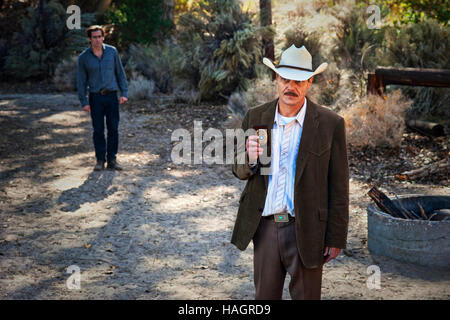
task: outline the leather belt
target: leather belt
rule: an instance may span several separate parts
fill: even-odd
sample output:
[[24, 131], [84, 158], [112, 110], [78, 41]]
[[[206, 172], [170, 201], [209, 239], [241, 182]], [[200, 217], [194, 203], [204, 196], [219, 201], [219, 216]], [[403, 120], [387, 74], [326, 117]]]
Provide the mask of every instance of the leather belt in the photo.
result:
[[107, 95], [112, 93], [116, 93], [118, 91], [105, 90], [101, 90], [101, 91], [93, 93], [91, 94], [98, 95]]
[[288, 213], [278, 213], [280, 214], [276, 214], [265, 216], [261, 216], [265, 219], [269, 220], [273, 220], [278, 223], [283, 223], [295, 220], [295, 217], [292, 216]]

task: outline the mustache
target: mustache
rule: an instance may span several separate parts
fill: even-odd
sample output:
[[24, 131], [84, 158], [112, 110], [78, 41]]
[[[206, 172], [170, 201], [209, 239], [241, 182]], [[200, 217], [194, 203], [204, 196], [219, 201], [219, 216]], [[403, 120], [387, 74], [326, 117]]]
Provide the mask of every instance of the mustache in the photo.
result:
[[294, 96], [294, 97], [298, 97], [298, 96], [295, 92], [291, 91], [287, 91], [283, 94], [285, 95]]

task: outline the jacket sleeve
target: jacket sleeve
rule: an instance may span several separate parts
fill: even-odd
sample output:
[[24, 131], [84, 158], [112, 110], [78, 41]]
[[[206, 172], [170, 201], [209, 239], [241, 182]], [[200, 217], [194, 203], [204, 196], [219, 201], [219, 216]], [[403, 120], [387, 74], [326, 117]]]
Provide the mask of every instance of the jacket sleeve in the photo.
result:
[[341, 117], [334, 131], [330, 157], [328, 176], [328, 202], [329, 206], [328, 211], [327, 229], [326, 233], [325, 246], [339, 248], [346, 248], [349, 214], [349, 172], [344, 119]]
[[[235, 140], [234, 149], [234, 159], [232, 167], [232, 171], [234, 175], [238, 178], [242, 180], [247, 180], [257, 172], [259, 164], [255, 165], [254, 167], [250, 167], [248, 161], [248, 157], [245, 146], [247, 138], [246, 134], [244, 139], [239, 139]], [[247, 112], [242, 122], [242, 128], [244, 135], [249, 125], [249, 112]]]

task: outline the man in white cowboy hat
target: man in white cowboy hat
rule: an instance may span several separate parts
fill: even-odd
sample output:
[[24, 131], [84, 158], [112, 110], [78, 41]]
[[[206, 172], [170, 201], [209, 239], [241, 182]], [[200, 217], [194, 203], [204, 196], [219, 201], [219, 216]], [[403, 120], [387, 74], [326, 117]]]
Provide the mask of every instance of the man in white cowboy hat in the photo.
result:
[[305, 47], [298, 48], [293, 45], [282, 53], [278, 67], [265, 57], [262, 62], [275, 72], [279, 97], [274, 101], [249, 110], [243, 121], [242, 130], [258, 129], [258, 135], [249, 135], [244, 146], [238, 147], [234, 157], [245, 159], [245, 163], [233, 163], [234, 176], [248, 181], [241, 197], [231, 242], [244, 251], [252, 240], [254, 245], [254, 280], [257, 299], [281, 299], [286, 273], [291, 275], [289, 290], [292, 299], [321, 299], [322, 265], [337, 257], [347, 242], [349, 194], [349, 175], [344, 120], [334, 112], [311, 101], [306, 95], [315, 75], [324, 71], [328, 67], [325, 62], [316, 69], [312, 70], [312, 57]]

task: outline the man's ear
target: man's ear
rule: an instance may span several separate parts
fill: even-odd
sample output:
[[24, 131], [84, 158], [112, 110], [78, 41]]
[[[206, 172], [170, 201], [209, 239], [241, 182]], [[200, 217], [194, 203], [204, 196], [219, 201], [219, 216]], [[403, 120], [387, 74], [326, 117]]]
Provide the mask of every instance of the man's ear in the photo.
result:
[[313, 82], [313, 78], [312, 76], [309, 80], [308, 78], [308, 83], [309, 81], [308, 86], [308, 91], [311, 87]]

